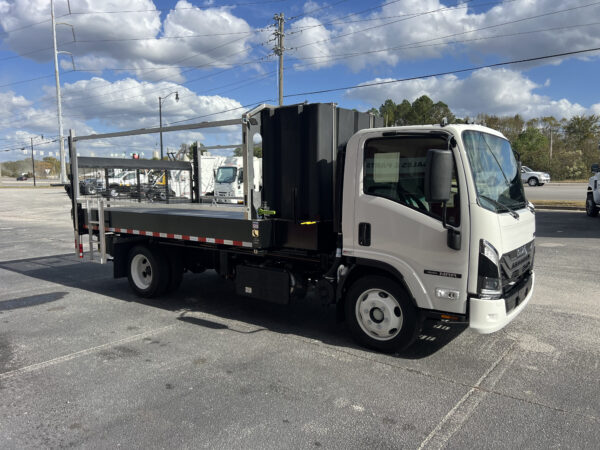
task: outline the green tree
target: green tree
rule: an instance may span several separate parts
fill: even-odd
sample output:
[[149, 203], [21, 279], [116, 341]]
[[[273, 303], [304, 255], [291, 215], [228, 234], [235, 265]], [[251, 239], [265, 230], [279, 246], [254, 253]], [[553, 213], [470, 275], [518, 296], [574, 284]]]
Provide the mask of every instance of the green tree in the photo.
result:
[[520, 154], [522, 163], [525, 165], [533, 167], [535, 170], [546, 171], [550, 171], [550, 162], [548, 149], [549, 145], [548, 139], [544, 135], [542, 131], [538, 128], [530, 126], [517, 137], [512, 143], [513, 149]]
[[[263, 154], [262, 153], [262, 146], [260, 145], [255, 145], [254, 148], [254, 156], [260, 158], [262, 158]], [[243, 148], [239, 147], [234, 149], [234, 156], [243, 156], [242, 149]]]
[[380, 115], [384, 120], [384, 126], [388, 127], [389, 126], [394, 126], [396, 122], [396, 116], [395, 118], [396, 109], [396, 104], [390, 99], [388, 99], [380, 106], [379, 111]]
[[404, 99], [401, 103], [396, 106], [396, 113], [395, 111], [396, 121], [397, 125], [403, 126], [405, 125], [409, 125], [409, 117], [412, 111], [412, 105], [408, 100]]
[[424, 95], [415, 100], [412, 104], [412, 110], [409, 116], [409, 124], [411, 125], [424, 124], [431, 123], [431, 118], [430, 114], [434, 104], [432, 100], [428, 96]]

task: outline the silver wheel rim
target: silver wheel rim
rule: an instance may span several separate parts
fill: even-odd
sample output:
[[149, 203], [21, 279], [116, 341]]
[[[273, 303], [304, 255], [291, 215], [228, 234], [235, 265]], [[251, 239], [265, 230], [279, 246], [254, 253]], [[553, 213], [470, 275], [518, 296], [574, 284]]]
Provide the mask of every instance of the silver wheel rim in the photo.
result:
[[537, 181], [534, 179], [530, 179], [528, 183], [529, 183], [530, 186], [535, 186], [537, 185]]
[[138, 288], [143, 290], [148, 288], [151, 284], [153, 275], [151, 264], [146, 256], [142, 254], [137, 254], [132, 258], [131, 263], [131, 271], [132, 279], [134, 283]]
[[397, 300], [387, 291], [380, 289], [371, 289], [364, 292], [360, 295], [356, 304], [355, 312], [358, 324], [366, 335], [373, 339], [381, 341], [387, 341], [396, 337], [399, 333], [402, 327], [403, 321], [403, 312], [401, 307]]

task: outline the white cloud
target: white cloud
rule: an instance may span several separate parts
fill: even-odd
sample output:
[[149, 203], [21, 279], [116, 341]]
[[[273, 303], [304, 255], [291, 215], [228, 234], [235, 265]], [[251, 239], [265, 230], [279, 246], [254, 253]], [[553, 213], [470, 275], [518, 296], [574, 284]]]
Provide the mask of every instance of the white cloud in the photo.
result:
[[[239, 102], [233, 99], [219, 96], [201, 96], [175, 83], [165, 82], [154, 83], [127, 79], [111, 82], [99, 77], [88, 80], [81, 80], [74, 83], [66, 83], [62, 86], [64, 131], [66, 136], [72, 127], [79, 136], [98, 132], [89, 124], [111, 131], [159, 127], [158, 97], [177, 91], [180, 99], [177, 103], [173, 94], [162, 102], [163, 125], [181, 121], [189, 123], [239, 118], [244, 111]], [[54, 89], [47, 85], [45, 97], [34, 107], [30, 101], [11, 92], [0, 93], [0, 102], [11, 107], [0, 111], [0, 129], [7, 137], [20, 142], [19, 135], [44, 134], [48, 136], [58, 134]], [[190, 143], [196, 140], [206, 143], [218, 139], [220, 143], [238, 143], [242, 140], [239, 127], [163, 133], [164, 148], [177, 149], [182, 142]], [[78, 148], [86, 152], [92, 149], [102, 151], [121, 146], [140, 146], [151, 149], [158, 148], [159, 134], [154, 134], [99, 141], [83, 141]]]
[[[496, 55], [505, 59], [522, 59], [583, 49], [600, 47], [600, 29], [599, 25], [581, 26], [594, 22], [591, 18], [600, 14], [600, 5], [584, 7], [591, 2], [581, 1], [576, 4], [564, 4], [551, 0], [509, 0], [483, 13], [475, 13], [470, 4], [449, 5], [438, 0], [405, 0], [384, 5], [381, 9], [362, 15], [354, 15], [317, 27], [307, 28], [308, 21], [317, 22], [313, 18], [305, 17], [289, 26], [293, 29], [303, 27], [303, 32], [290, 36], [289, 43], [291, 47], [299, 47], [294, 54], [303, 59], [322, 63], [314, 68], [336, 63], [345, 64], [354, 70], [381, 65], [395, 66], [401, 61], [410, 61], [437, 58], [447, 55], [464, 54], [475, 59], [480, 59], [481, 55]], [[315, 45], [303, 46], [309, 42], [322, 41], [324, 37], [329, 40]], [[559, 59], [535, 64], [557, 63]], [[569, 9], [561, 13], [548, 14]]]
[[[129, 0], [125, 8], [120, 0], [105, 0], [99, 7], [97, 2], [79, 2], [71, 9], [75, 13], [84, 13], [92, 11], [139, 11], [114, 14], [78, 14], [68, 15], [62, 1], [55, 7], [58, 20], [74, 26], [77, 43], [73, 42], [71, 28], [57, 25], [57, 33], [60, 49], [74, 53], [76, 68], [97, 71], [113, 68], [124, 68], [142, 78], [156, 81], [160, 79], [183, 80], [180, 66], [193, 67], [216, 65], [222, 67], [241, 61], [247, 57], [252, 29], [246, 21], [235, 16], [226, 8], [215, 8], [201, 9], [184, 0], [180, 0], [161, 23], [161, 13], [151, 0]], [[9, 33], [3, 37], [4, 44], [13, 51], [39, 62], [51, 61], [52, 50], [35, 51], [43, 47], [40, 43], [52, 43], [49, 4], [48, 0], [16, 0], [0, 4], [5, 11], [0, 18], [0, 28], [10, 31], [37, 22], [45, 21], [38, 25]], [[196, 36], [182, 39], [177, 37], [212, 33], [212, 36]], [[70, 68], [70, 61], [61, 65]]]
[[[565, 99], [555, 100], [547, 96], [536, 94], [535, 90], [541, 87], [520, 73], [506, 69], [482, 69], [472, 73], [468, 78], [460, 79], [454, 75], [372, 86], [346, 92], [346, 97], [363, 101], [367, 105], [377, 107], [389, 98], [398, 103], [405, 99], [412, 101], [425, 94], [435, 101], [444, 101], [458, 117], [475, 117], [479, 112], [502, 116], [519, 114], [527, 119], [537, 117], [553, 115], [558, 118], [569, 118], [573, 116], [590, 113], [585, 107]], [[389, 80], [377, 78], [362, 84], [374, 83]]]

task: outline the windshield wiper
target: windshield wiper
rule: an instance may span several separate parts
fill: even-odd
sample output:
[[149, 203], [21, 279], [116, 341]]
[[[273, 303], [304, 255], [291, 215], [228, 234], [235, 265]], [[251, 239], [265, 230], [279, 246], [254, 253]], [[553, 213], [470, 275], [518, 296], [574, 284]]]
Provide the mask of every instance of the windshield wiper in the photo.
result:
[[506, 182], [507, 186], [510, 186], [510, 183], [501, 165], [493, 151], [485, 138], [485, 137], [482, 133], [481, 137], [485, 143], [488, 150], [494, 159], [500, 170]]
[[519, 215], [518, 213], [505, 204], [502, 203], [498, 201], [484, 195], [479, 195], [479, 197], [484, 199], [495, 204], [495, 205], [500, 207], [511, 214], [512, 217], [518, 220], [520, 216]]

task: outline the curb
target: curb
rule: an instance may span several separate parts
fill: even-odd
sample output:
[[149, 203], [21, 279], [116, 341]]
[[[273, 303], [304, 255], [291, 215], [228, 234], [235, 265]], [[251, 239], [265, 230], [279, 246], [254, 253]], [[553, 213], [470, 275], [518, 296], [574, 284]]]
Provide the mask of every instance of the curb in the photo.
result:
[[538, 206], [534, 204], [536, 211], [553, 210], [561, 210], [576, 211], [580, 211], [585, 212], [585, 208], [583, 207], [574, 206], [548, 205]]

